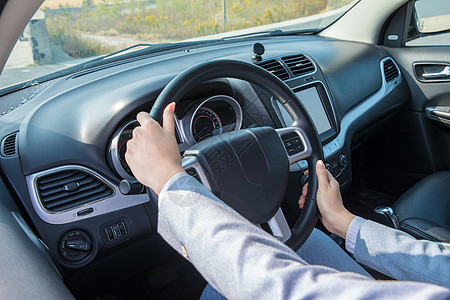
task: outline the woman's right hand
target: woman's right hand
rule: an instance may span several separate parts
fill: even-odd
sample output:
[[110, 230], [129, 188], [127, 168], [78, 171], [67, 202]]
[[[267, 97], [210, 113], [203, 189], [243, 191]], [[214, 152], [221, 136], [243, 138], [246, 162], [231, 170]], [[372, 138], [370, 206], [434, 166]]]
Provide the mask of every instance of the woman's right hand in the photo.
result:
[[[321, 221], [327, 230], [345, 239], [348, 227], [355, 216], [346, 209], [343, 204], [339, 184], [325, 167], [324, 163], [320, 159], [316, 165], [316, 171], [319, 185], [316, 200], [321, 216]], [[306, 200], [308, 184], [306, 184], [302, 189], [302, 193], [299, 200], [299, 205], [302, 209]]]

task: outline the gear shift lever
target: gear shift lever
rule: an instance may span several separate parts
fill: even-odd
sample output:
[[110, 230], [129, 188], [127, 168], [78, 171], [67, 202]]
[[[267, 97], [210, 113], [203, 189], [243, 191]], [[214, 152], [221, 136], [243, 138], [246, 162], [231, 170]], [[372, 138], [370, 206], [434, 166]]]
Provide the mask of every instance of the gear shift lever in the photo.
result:
[[379, 206], [374, 209], [374, 216], [376, 221], [383, 224], [396, 229], [400, 229], [399, 221], [392, 208], [390, 207], [383, 206]]

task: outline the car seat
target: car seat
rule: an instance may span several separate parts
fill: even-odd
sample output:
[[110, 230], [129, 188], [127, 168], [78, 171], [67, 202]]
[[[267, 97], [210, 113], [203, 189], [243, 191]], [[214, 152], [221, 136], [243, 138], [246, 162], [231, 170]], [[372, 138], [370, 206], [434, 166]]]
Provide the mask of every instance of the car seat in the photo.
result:
[[417, 183], [395, 201], [392, 207], [394, 213], [398, 221], [399, 229], [404, 231], [419, 239], [425, 239], [433, 241], [450, 242], [450, 171], [444, 171], [430, 175]]

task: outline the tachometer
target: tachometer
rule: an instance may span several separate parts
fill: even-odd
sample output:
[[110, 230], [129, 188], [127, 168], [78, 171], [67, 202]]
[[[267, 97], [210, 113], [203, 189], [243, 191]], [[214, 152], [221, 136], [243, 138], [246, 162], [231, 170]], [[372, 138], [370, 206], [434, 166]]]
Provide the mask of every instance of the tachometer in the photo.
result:
[[193, 118], [192, 125], [192, 133], [197, 143], [212, 136], [222, 133], [222, 123], [219, 117], [216, 112], [209, 108], [205, 107], [200, 107], [195, 114]]

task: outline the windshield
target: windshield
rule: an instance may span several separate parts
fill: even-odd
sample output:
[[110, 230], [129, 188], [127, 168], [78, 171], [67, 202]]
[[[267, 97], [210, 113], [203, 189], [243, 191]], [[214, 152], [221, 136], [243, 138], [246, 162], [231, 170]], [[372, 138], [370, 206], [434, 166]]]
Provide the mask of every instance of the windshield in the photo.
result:
[[183, 46], [179, 42], [199, 43], [224, 40], [236, 37], [243, 38], [256, 33], [270, 35], [312, 33], [322, 30], [343, 15], [357, 0], [285, 0], [281, 1], [269, 0], [111, 0], [46, 0], [26, 27], [7, 62], [0, 78], [0, 93], [18, 89], [85, 68], [89, 65], [89, 61], [107, 61], [107, 55], [129, 47], [126, 51], [121, 51], [116, 55], [124, 55], [133, 51], [142, 50], [160, 51], [170, 47]]

